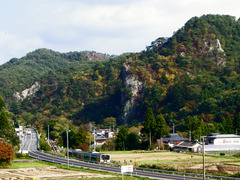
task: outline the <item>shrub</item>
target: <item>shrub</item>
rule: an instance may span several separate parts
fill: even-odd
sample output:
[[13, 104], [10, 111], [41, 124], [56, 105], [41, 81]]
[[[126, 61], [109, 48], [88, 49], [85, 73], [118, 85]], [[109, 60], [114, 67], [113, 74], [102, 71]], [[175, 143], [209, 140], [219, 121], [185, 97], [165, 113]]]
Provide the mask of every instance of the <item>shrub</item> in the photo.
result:
[[240, 178], [240, 172], [237, 173], [231, 176], [233, 177]]
[[239, 158], [240, 158], [240, 153], [236, 153], [238, 154], [234, 154], [233, 156]]
[[51, 147], [49, 146], [47, 142], [46, 142], [42, 139], [40, 139], [40, 149], [46, 151], [51, 151]]
[[0, 166], [5, 167], [5, 166], [10, 165], [11, 161], [13, 157], [13, 152], [12, 145], [9, 143], [3, 142], [5, 141], [0, 141]]
[[29, 154], [16, 153], [15, 156], [17, 158], [28, 158], [29, 156]]

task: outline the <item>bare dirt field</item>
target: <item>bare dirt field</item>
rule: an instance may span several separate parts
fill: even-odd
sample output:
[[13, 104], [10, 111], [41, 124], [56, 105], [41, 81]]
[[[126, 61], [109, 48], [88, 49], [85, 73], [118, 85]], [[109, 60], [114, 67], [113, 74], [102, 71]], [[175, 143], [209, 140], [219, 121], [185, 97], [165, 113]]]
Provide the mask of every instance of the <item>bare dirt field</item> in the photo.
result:
[[[205, 166], [206, 172], [211, 173], [225, 173], [231, 175], [235, 174], [236, 173], [240, 172], [240, 166], [228, 165], [222, 164], [218, 163], [220, 164], [206, 164]], [[185, 169], [198, 171], [202, 170], [203, 166], [202, 164], [197, 164], [199, 165], [194, 165], [185, 167]]]
[[106, 175], [94, 173], [83, 172], [79, 171], [75, 171], [57, 168], [53, 166], [49, 166], [51, 167], [32, 168], [12, 169], [0, 169], [0, 179], [11, 179], [9, 178], [16, 179], [23, 179], [23, 176], [25, 180], [32, 178], [40, 180], [42, 179], [46, 180], [51, 179], [70, 179], [87, 178], [91, 179], [92, 178], [105, 178], [114, 177], [111, 175]]
[[[146, 164], [153, 165], [153, 164], [166, 168], [166, 169], [171, 167], [177, 169], [184, 171], [187, 170], [195, 171], [199, 171], [199, 172], [203, 170], [203, 166], [202, 164], [203, 158], [201, 154], [191, 153], [183, 153], [167, 152], [145, 153], [128, 153], [122, 154], [125, 152], [118, 152], [120, 153], [115, 153], [111, 154], [111, 160], [112, 160], [119, 163], [130, 163], [130, 159], [132, 161], [133, 165], [137, 165]], [[205, 157], [206, 164], [205, 165], [206, 172], [213, 173], [225, 173], [231, 175], [240, 172], [240, 168], [239, 159], [232, 159], [232, 156], [219, 157], [219, 156], [210, 155]]]
[[186, 161], [186, 162], [190, 160], [193, 161], [195, 160], [198, 161], [203, 158], [202, 157], [202, 156], [196, 154], [192, 156], [191, 154], [178, 153], [168, 152], [157, 152], [155, 153], [127, 153], [125, 154], [121, 153], [111, 154], [111, 160], [115, 161], [119, 161], [122, 162], [126, 160], [126, 161], [130, 161], [130, 160], [134, 162], [134, 161], [138, 163], [138, 164], [151, 163], [161, 163], [178, 162], [182, 162]]

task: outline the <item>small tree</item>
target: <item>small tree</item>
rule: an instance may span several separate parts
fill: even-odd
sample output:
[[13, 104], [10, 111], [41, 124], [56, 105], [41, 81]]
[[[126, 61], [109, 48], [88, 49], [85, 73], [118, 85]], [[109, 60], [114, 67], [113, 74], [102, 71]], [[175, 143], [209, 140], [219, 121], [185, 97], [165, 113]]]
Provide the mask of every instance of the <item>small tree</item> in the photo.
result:
[[226, 119], [226, 123], [225, 127], [226, 133], [230, 133], [228, 134], [233, 133], [234, 133], [233, 121], [229, 113], [228, 112]]
[[87, 135], [86, 131], [83, 126], [81, 126], [79, 127], [74, 139], [75, 139], [74, 143], [74, 147], [77, 148], [79, 148], [86, 151], [87, 150], [89, 149], [87, 139]]
[[138, 135], [134, 132], [130, 132], [127, 136], [127, 141], [126, 145], [128, 150], [134, 150], [139, 149], [140, 143]]
[[162, 114], [160, 114], [156, 116], [156, 130], [155, 128], [156, 134], [156, 138], [161, 138], [166, 135], [168, 135], [169, 131], [169, 129], [165, 120], [165, 119]]
[[3, 166], [10, 165], [11, 161], [13, 157], [13, 152], [12, 145], [1, 140], [0, 141], [0, 166]]
[[[152, 108], [148, 108], [146, 114], [145, 113], [144, 125], [143, 132], [147, 134], [148, 136], [149, 134], [149, 138], [153, 136], [151, 135], [155, 135], [156, 122], [153, 112]], [[151, 147], [151, 141], [153, 140], [150, 140], [149, 142]]]
[[240, 131], [240, 113], [239, 113], [235, 116], [234, 120], [234, 124], [235, 130], [237, 129], [239, 135]]
[[128, 133], [126, 128], [122, 126], [121, 128], [120, 126], [119, 132], [117, 136], [116, 143], [116, 149], [119, 150], [125, 150], [125, 147], [127, 139]]
[[106, 118], [105, 118], [103, 123], [104, 127], [109, 128], [107, 127], [111, 126], [109, 127], [116, 126], [116, 118], [114, 117], [108, 117]]

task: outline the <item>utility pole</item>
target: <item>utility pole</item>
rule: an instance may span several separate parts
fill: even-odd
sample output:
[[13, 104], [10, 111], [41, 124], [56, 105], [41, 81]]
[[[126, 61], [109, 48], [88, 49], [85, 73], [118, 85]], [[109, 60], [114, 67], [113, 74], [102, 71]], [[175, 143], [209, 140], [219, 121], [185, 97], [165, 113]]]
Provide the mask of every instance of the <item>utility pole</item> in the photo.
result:
[[67, 132], [67, 166], [69, 169], [69, 148], [68, 135], [68, 128], [66, 132]]
[[191, 143], [191, 131], [189, 131], [189, 139]]
[[48, 143], [50, 146], [49, 139], [49, 124], [48, 127]]
[[[89, 148], [89, 152], [91, 152], [91, 135], [90, 137]], [[89, 125], [90, 125], [89, 129], [90, 127], [90, 134], [92, 134], [91, 130], [92, 132], [92, 126], [91, 121]]]
[[94, 129], [94, 150], [93, 150], [95, 153], [95, 126]]
[[151, 131], [149, 134], [149, 141], [150, 145], [149, 149], [151, 149]]
[[203, 180], [205, 180], [205, 151], [204, 147], [205, 143], [205, 136], [203, 136]]
[[175, 125], [173, 122], [173, 133], [175, 133], [174, 125]]

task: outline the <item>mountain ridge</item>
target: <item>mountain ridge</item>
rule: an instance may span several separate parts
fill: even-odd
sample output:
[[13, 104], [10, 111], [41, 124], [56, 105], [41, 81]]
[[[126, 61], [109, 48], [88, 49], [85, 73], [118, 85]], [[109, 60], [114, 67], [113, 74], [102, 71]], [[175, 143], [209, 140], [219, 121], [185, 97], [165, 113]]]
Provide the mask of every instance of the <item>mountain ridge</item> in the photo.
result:
[[[36, 93], [35, 98], [28, 98], [20, 102], [13, 102], [9, 104], [9, 109], [13, 112], [21, 115], [26, 122], [34, 124], [41, 124], [45, 127], [47, 120], [64, 117], [72, 120], [74, 124], [78, 125], [90, 122], [94, 122], [100, 126], [103, 122], [103, 118], [112, 117], [117, 118], [118, 125], [124, 124], [135, 125], [143, 122], [145, 112], [147, 108], [152, 107], [154, 114], [163, 114], [169, 126], [175, 122], [177, 130], [186, 131], [188, 128], [186, 124], [186, 118], [197, 118], [206, 123], [206, 127], [200, 129], [206, 133], [211, 131], [220, 132], [225, 132], [221, 122], [223, 118], [229, 114], [233, 120], [239, 114], [240, 100], [240, 67], [239, 63], [240, 55], [240, 21], [234, 17], [226, 15], [204, 15], [204, 16], [192, 18], [170, 38], [159, 38], [151, 43], [146, 50], [138, 53], [130, 53], [115, 57], [111, 57], [104, 61], [93, 61], [81, 62], [60, 68], [56, 71], [50, 71], [41, 76], [41, 88]], [[142, 87], [137, 93], [133, 92], [133, 84], [126, 84], [126, 74], [124, 74], [124, 67], [128, 67], [127, 73], [129, 77], [141, 83]], [[196, 126], [193, 131], [198, 131]], [[29, 114], [33, 115], [31, 120]], [[127, 116], [123, 115], [127, 112]], [[131, 101], [131, 106], [128, 105]]]
[[[29, 53], [25, 56], [19, 59], [15, 58], [12, 59], [8, 62], [0, 66], [0, 85], [0, 87], [4, 87], [0, 89], [0, 93], [8, 99], [11, 98], [12, 94], [17, 91], [21, 91], [32, 86], [39, 78], [48, 72], [56, 70], [63, 67], [68, 66], [71, 64], [76, 63], [81, 61], [85, 62], [93, 60], [100, 60], [109, 59], [110, 55], [94, 52], [96, 51], [87, 51], [77, 52], [61, 53], [54, 51], [48, 49], [42, 48]], [[26, 82], [23, 80], [30, 78], [25, 76], [29, 76], [32, 78]], [[8, 87], [8, 93], [4, 88]], [[13, 75], [17, 73], [17, 76]], [[2, 77], [3, 74], [6, 77]]]

